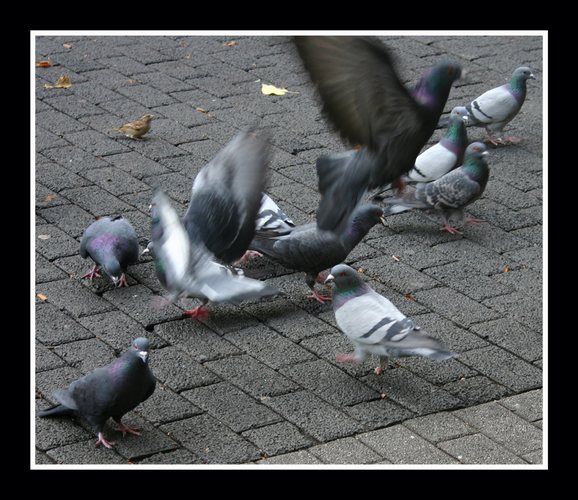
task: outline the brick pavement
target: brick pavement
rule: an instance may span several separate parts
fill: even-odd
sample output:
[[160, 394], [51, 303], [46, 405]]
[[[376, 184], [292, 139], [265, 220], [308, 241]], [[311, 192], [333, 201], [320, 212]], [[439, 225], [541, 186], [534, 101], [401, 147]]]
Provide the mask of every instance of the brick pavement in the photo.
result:
[[[396, 56], [405, 82], [414, 83], [423, 69], [444, 56], [460, 61], [470, 75], [451, 92], [446, 111], [505, 81], [515, 67], [529, 64], [538, 78], [528, 84], [528, 100], [507, 131], [525, 138], [520, 145], [490, 151], [491, 176], [485, 194], [468, 212], [488, 222], [467, 228], [463, 237], [444, 234], [420, 212], [388, 217], [386, 228], [376, 226], [350, 256], [347, 262], [363, 268], [372, 285], [461, 356], [441, 364], [409, 357], [377, 378], [370, 360], [359, 366], [337, 365], [334, 355], [352, 348], [336, 328], [331, 306], [309, 302], [303, 277], [265, 259], [251, 261], [245, 274], [269, 281], [285, 293], [278, 298], [237, 306], [215, 305], [207, 323], [180, 318], [190, 299], [157, 311], [149, 306], [151, 296], [161, 291], [149, 256], [128, 270], [129, 288], [115, 289], [104, 278], [91, 283], [78, 279], [91, 265], [78, 256], [81, 232], [97, 216], [122, 213], [134, 225], [143, 246], [151, 234], [148, 207], [153, 186], [162, 186], [183, 214], [194, 175], [242, 127], [259, 122], [272, 131], [273, 153], [269, 192], [298, 224], [313, 221], [318, 199], [314, 163], [319, 154], [345, 149], [321, 117], [312, 87], [287, 37], [81, 36], [36, 38], [36, 60], [51, 58], [55, 66], [36, 69], [36, 293], [47, 295], [46, 302], [36, 298], [36, 406], [42, 409], [51, 403], [50, 391], [113, 359], [135, 336], [148, 335], [153, 345], [149, 363], [159, 382], [155, 395], [126, 418], [144, 428], [143, 436], [120, 438], [114, 450], [95, 449], [88, 427], [63, 419], [35, 419], [36, 464], [232, 464], [533, 464], [542, 462], [542, 48], [541, 37], [383, 37]], [[149, 111], [157, 117], [144, 141], [133, 141], [110, 130]], [[261, 82], [295, 91], [282, 97], [261, 95]], [[64, 73], [71, 77], [71, 89], [43, 89]], [[469, 129], [470, 140], [482, 138], [483, 130]]]

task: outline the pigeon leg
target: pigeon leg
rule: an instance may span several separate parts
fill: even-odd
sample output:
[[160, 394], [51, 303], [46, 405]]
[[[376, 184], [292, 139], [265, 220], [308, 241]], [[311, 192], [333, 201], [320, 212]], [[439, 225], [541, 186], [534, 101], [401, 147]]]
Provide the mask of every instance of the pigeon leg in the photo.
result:
[[249, 250], [248, 249], [240, 259], [233, 263], [233, 266], [237, 266], [241, 265], [245, 263], [252, 258], [258, 257], [262, 257], [264, 255], [263, 254], [257, 251]]
[[124, 437], [127, 433], [139, 436], [141, 435], [141, 429], [133, 428], [130, 427], [123, 423], [119, 420], [118, 422], [117, 420], [118, 426], [114, 429], [120, 432], [122, 432], [123, 436]]
[[466, 224], [470, 224], [474, 225], [484, 222], [486, 221], [482, 219], [473, 218], [469, 218], [469, 217], [463, 222]]
[[188, 317], [196, 318], [200, 320], [207, 320], [209, 316], [209, 311], [205, 304], [203, 304], [197, 307], [183, 312], [183, 316]]
[[522, 139], [518, 137], [510, 136], [506, 136], [501, 139], [502, 140], [502, 144], [516, 144], [520, 143]]
[[317, 292], [313, 289], [311, 289], [311, 293], [306, 296], [308, 298], [312, 298], [319, 302], [319, 303], [323, 304], [332, 300], [331, 296], [322, 295]]
[[385, 357], [380, 357], [379, 360], [379, 366], [378, 366], [374, 369], [374, 373], [379, 376], [380, 375], [381, 375], [383, 371], [388, 369], [389, 363], [389, 358]]
[[354, 363], [358, 360], [357, 359], [354, 353], [351, 353], [347, 354], [340, 354], [336, 355], [336, 361], [340, 363]]
[[407, 184], [406, 183], [401, 177], [399, 177], [396, 179], [391, 183], [396, 192], [396, 195], [402, 195], [404, 191]]
[[128, 285], [125, 274], [123, 273], [122, 273], [118, 281], [116, 286], [120, 288], [121, 287], [128, 287]]
[[458, 234], [462, 235], [463, 233], [449, 224], [450, 223], [445, 223], [441, 228], [440, 230], [445, 231], [446, 231], [451, 234]]
[[92, 269], [87, 273], [81, 277], [81, 279], [88, 278], [92, 281], [95, 277], [100, 279], [101, 275], [99, 272], [99, 267], [98, 265], [94, 265]]
[[109, 449], [113, 448], [114, 443], [106, 440], [103, 435], [101, 431], [98, 434], [98, 439], [96, 443], [96, 447], [98, 447], [102, 444], [105, 447]]

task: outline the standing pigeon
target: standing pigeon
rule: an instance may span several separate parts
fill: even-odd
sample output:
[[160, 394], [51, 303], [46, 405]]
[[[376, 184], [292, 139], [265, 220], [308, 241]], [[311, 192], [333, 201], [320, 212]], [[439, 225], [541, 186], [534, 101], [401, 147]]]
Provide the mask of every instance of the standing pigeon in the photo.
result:
[[497, 146], [498, 144], [517, 143], [521, 139], [514, 137], [502, 137], [501, 134], [504, 128], [519, 112], [526, 97], [526, 83], [528, 79], [536, 79], [529, 67], [522, 66], [516, 69], [508, 83], [490, 90], [481, 95], [466, 106], [470, 126], [485, 127], [488, 137], [485, 141]]
[[[420, 154], [417, 158], [414, 166], [407, 175], [402, 177], [403, 183], [428, 182], [436, 180], [450, 171], [463, 163], [464, 154], [468, 143], [466, 128], [466, 124], [468, 120], [466, 107], [455, 107], [451, 112], [447, 131], [440, 141]], [[391, 187], [391, 185], [373, 197], [375, 199]], [[398, 191], [402, 192], [404, 186]]]
[[261, 195], [267, 180], [266, 174], [270, 151], [270, 145], [262, 133], [258, 134], [253, 128], [240, 133], [227, 144], [198, 174], [193, 182], [190, 204], [184, 218], [184, 224], [191, 241], [201, 240], [212, 254], [225, 263], [230, 264], [243, 256], [253, 238], [255, 231], [256, 218], [261, 202]]
[[372, 37], [324, 36], [299, 36], [294, 38], [298, 52], [320, 94], [325, 114], [345, 139], [354, 145], [363, 146], [356, 153], [342, 157], [326, 156], [317, 159], [317, 170], [322, 198], [317, 214], [318, 225], [322, 229], [337, 231], [346, 224], [352, 211], [367, 190], [379, 188], [407, 173], [413, 166], [420, 151], [432, 134], [447, 100], [451, 84], [461, 76], [461, 66], [450, 62], [441, 62], [428, 69], [411, 93], [404, 87], [394, 67], [391, 55], [382, 42]]
[[84, 258], [91, 257], [95, 264], [91, 271], [82, 276], [82, 279], [87, 278], [91, 280], [101, 276], [98, 271], [102, 268], [112, 280], [114, 284], [120, 287], [128, 286], [125, 275], [126, 270], [129, 265], [136, 263], [139, 257], [139, 246], [137, 236], [133, 227], [126, 219], [121, 216], [112, 217], [106, 216], [95, 221], [85, 230], [80, 243], [80, 255]]
[[97, 447], [101, 444], [107, 448], [111, 448], [114, 443], [105, 439], [103, 435], [103, 427], [110, 416], [118, 425], [117, 430], [124, 434], [128, 432], [140, 436], [140, 430], [128, 426], [120, 422], [123, 416], [152, 395], [155, 389], [156, 381], [148, 365], [149, 343], [148, 338], [140, 337], [133, 341], [131, 348], [118, 358], [108, 365], [97, 369], [70, 384], [68, 388], [54, 391], [53, 396], [59, 404], [48, 409], [37, 412], [39, 417], [48, 417], [64, 415], [76, 415], [86, 420], [90, 425], [94, 427], [98, 435]]
[[340, 236], [333, 232], [319, 229], [315, 223], [295, 227], [292, 231], [287, 234], [271, 237], [258, 234], [249, 247], [266, 255], [286, 267], [306, 272], [306, 281], [311, 291], [310, 297], [321, 303], [332, 299], [316, 292], [314, 286], [320, 272], [346, 259], [349, 254], [375, 224], [383, 221], [383, 211], [379, 206], [366, 204], [359, 206], [353, 212], [348, 225]]
[[[404, 212], [413, 208], [422, 209], [435, 209], [441, 211], [444, 223], [441, 229], [453, 234], [463, 234], [451, 224], [451, 220], [454, 216], [458, 216], [460, 224], [464, 219], [463, 209], [480, 197], [486, 186], [489, 175], [489, 169], [485, 158], [488, 154], [486, 146], [478, 141], [469, 145], [466, 150], [464, 164], [458, 168], [449, 172], [437, 180], [429, 183], [418, 183], [415, 191], [401, 197], [390, 198], [383, 201], [388, 205], [384, 210], [386, 215]], [[477, 219], [468, 219], [464, 222], [474, 224], [482, 221]]]
[[[326, 282], [334, 282], [333, 297], [333, 307], [337, 325], [354, 344], [355, 350], [353, 354], [338, 355], [336, 359], [340, 362], [362, 362], [368, 354], [375, 354], [382, 358], [392, 358], [416, 355], [426, 357], [438, 361], [449, 359], [457, 355], [446, 348], [442, 343], [426, 334], [401, 312], [386, 298], [374, 291], [360, 276], [355, 270], [343, 263], [332, 268]], [[375, 370], [376, 374], [381, 374], [381, 366]]]
[[152, 239], [156, 273], [161, 283], [169, 293], [169, 301], [174, 301], [181, 297], [195, 297], [204, 300], [202, 305], [183, 314], [189, 316], [205, 319], [209, 316], [205, 305], [210, 301], [232, 303], [237, 304], [247, 299], [269, 296], [277, 294], [277, 290], [259, 281], [235, 274], [227, 268], [213, 261], [214, 256], [208, 251], [198, 234], [193, 233], [193, 239], [189, 238], [176, 212], [172, 207], [166, 195], [161, 190], [155, 190], [152, 203]]

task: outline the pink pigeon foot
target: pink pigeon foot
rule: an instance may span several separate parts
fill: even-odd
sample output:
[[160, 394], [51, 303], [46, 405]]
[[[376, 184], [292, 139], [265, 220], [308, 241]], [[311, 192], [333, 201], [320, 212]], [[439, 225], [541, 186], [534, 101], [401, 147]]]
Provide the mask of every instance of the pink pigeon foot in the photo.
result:
[[340, 354], [336, 355], [336, 361], [340, 363], [355, 363], [356, 359], [354, 354], [350, 353], [351, 354]]
[[99, 272], [99, 266], [95, 265], [90, 271], [81, 277], [81, 279], [87, 278], [91, 280], [95, 278], [99, 278], [102, 276]]
[[123, 272], [117, 282], [116, 286], [120, 288], [121, 287], [128, 287], [128, 285], [125, 274]]
[[238, 266], [243, 264], [250, 260], [250, 259], [263, 256], [263, 254], [257, 251], [249, 250], [248, 249], [240, 259], [233, 263], [233, 266]]
[[98, 435], [98, 439], [95, 446], [98, 447], [102, 444], [105, 448], [111, 449], [115, 443], [110, 441], [106, 440], [101, 432], [99, 432]]
[[501, 143], [505, 145], [508, 144], [517, 144], [521, 142], [522, 140], [521, 138], [512, 136], [506, 136], [501, 139]]
[[439, 230], [446, 231], [451, 234], [458, 234], [462, 235], [463, 233], [449, 224], [445, 223]]
[[485, 222], [486, 221], [482, 219], [472, 218], [468, 218], [463, 222], [466, 224], [471, 224], [473, 225]]
[[384, 369], [380, 366], [379, 366], [374, 369], [374, 371], [375, 375], [379, 375], [378, 376], [382, 374], [383, 370]]
[[332, 300], [332, 297], [324, 295], [322, 295], [318, 293], [314, 290], [312, 290], [311, 293], [306, 296], [308, 298], [312, 298], [319, 302], [319, 303], [323, 304]]
[[123, 436], [124, 437], [127, 433], [139, 436], [141, 435], [141, 430], [136, 428], [132, 428], [128, 426], [121, 422], [117, 423], [120, 424], [114, 429], [120, 432], [122, 432]]
[[201, 320], [207, 320], [209, 316], [209, 311], [205, 305], [202, 305], [192, 309], [184, 311], [183, 314], [184, 317], [190, 317], [195, 318]]

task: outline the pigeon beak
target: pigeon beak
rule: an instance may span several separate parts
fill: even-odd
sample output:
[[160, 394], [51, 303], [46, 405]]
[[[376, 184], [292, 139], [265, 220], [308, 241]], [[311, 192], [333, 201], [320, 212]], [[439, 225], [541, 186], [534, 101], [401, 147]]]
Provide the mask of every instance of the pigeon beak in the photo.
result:
[[529, 79], [533, 79], [536, 80], [536, 78], [534, 74], [532, 72], [529, 76]]
[[111, 280], [112, 279], [114, 285], [117, 285], [118, 284], [119, 278], [114, 276], [111, 276]]
[[139, 350], [138, 355], [142, 360], [142, 361], [146, 363], [148, 358], [148, 352], [146, 351], [140, 351]]
[[467, 116], [462, 116], [462, 119], [464, 123], [468, 123], [469, 121], [469, 117]]
[[150, 252], [149, 248], [147, 246], [141, 253], [140, 255], [143, 256], [145, 254]]
[[483, 156], [484, 156], [484, 157], [489, 155], [488, 151], [484, 151], [480, 154]]
[[385, 226], [386, 226], [386, 221], [384, 217], [385, 216], [380, 216], [379, 218], [382, 225]]
[[329, 274], [324, 281], [324, 284], [328, 284], [329, 283], [334, 282], [335, 277], [331, 274]]

